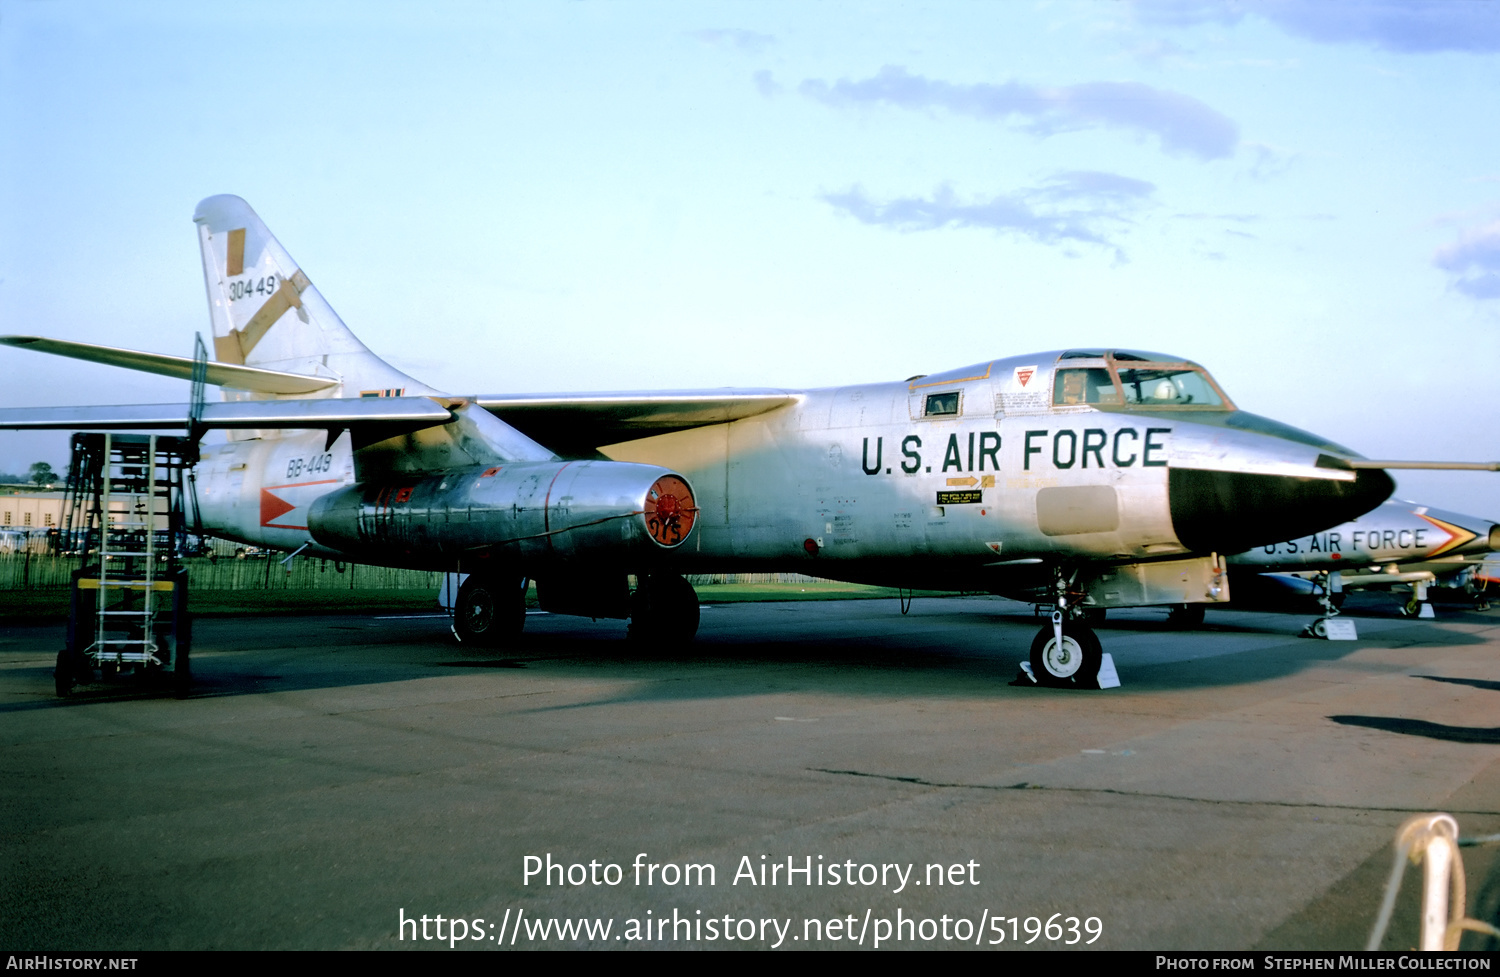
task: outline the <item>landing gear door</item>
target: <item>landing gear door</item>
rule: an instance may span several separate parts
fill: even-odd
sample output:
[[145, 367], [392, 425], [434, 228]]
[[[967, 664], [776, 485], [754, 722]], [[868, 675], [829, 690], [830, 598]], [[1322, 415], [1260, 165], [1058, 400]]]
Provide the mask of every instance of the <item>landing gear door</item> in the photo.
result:
[[1143, 562], [1114, 566], [1084, 584], [1084, 589], [1094, 605], [1101, 608], [1227, 602], [1230, 598], [1228, 581], [1223, 562], [1213, 554], [1203, 557], [1181, 560]]

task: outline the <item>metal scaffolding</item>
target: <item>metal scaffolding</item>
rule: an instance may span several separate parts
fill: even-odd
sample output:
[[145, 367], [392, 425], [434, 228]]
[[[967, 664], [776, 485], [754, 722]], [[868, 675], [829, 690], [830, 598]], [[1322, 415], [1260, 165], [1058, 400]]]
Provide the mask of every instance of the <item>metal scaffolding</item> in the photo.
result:
[[75, 435], [59, 550], [78, 554], [81, 567], [73, 573], [66, 647], [59, 654], [56, 673], [56, 694], [68, 696], [76, 685], [93, 681], [96, 668], [105, 680], [132, 674], [149, 678], [170, 676], [177, 695], [187, 695], [191, 682], [189, 666], [190, 622], [186, 607], [188, 576], [180, 561], [191, 545], [186, 521], [188, 477], [196, 457], [196, 441], [168, 436], [86, 433]]

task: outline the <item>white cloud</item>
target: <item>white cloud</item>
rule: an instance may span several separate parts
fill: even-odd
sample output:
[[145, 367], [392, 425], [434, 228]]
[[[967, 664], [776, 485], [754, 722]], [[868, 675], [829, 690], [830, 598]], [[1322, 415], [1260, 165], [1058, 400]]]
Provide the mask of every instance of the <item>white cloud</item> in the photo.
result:
[[1461, 292], [1479, 300], [1500, 299], [1500, 219], [1467, 231], [1455, 242], [1438, 249], [1434, 257], [1434, 264], [1453, 275], [1453, 286]]
[[1291, 34], [1322, 43], [1367, 43], [1399, 53], [1428, 53], [1441, 51], [1486, 52], [1500, 51], [1500, 4], [1487, 0], [1136, 0], [1134, 7], [1139, 22], [1154, 26], [1185, 27], [1205, 23], [1235, 24], [1249, 15], [1265, 18]]
[[1013, 234], [1047, 245], [1067, 245], [1075, 242], [1099, 245], [1113, 250], [1118, 260], [1124, 260], [1124, 253], [1112, 238], [1112, 227], [1131, 223], [1128, 214], [1155, 194], [1154, 184], [1119, 175], [1094, 171], [1060, 172], [1041, 184], [985, 199], [961, 200], [946, 183], [938, 187], [931, 198], [905, 197], [876, 203], [857, 187], [842, 193], [822, 194], [823, 200], [863, 223], [909, 233], [947, 228], [977, 228]]
[[887, 65], [871, 78], [860, 80], [841, 79], [832, 83], [816, 79], [805, 80], [798, 89], [802, 94], [834, 106], [864, 103], [888, 105], [906, 109], [943, 109], [977, 118], [1002, 121], [1015, 117], [1029, 120], [1024, 129], [1040, 136], [1093, 127], [1124, 128], [1157, 136], [1167, 153], [1194, 155], [1206, 160], [1232, 156], [1238, 141], [1238, 125], [1202, 102], [1187, 95], [1134, 82], [1090, 82], [1058, 87], [1042, 87], [1015, 82], [962, 85], [911, 74], [901, 67]]

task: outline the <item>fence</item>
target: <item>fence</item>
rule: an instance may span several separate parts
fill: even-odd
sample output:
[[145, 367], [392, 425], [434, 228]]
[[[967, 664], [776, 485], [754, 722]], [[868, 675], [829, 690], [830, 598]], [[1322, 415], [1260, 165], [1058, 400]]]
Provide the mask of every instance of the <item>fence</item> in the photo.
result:
[[730, 573], [687, 575], [686, 579], [695, 588], [700, 587], [725, 584], [788, 584], [829, 583], [826, 579], [798, 573], [772, 572], [759, 572], [755, 573]]
[[[195, 557], [180, 561], [188, 570], [190, 590], [197, 591], [292, 589], [364, 590], [429, 589], [436, 593], [443, 577], [440, 573], [337, 563], [333, 561], [298, 557], [283, 566], [277, 554], [269, 558], [257, 557], [247, 559]], [[77, 558], [27, 553], [0, 554], [0, 590], [67, 590], [72, 572], [80, 566]]]
[[[442, 573], [349, 564], [315, 558], [296, 557], [283, 566], [281, 554], [257, 555], [236, 559], [231, 551], [219, 556], [189, 558], [180, 562], [187, 567], [192, 591], [291, 589], [366, 590], [429, 589], [436, 593], [441, 585]], [[0, 590], [64, 590], [69, 586], [71, 573], [79, 566], [78, 558], [31, 552], [0, 553]], [[689, 583], [698, 588], [724, 584], [790, 584], [823, 582], [820, 578], [794, 573], [760, 573], [701, 574], [687, 576]]]

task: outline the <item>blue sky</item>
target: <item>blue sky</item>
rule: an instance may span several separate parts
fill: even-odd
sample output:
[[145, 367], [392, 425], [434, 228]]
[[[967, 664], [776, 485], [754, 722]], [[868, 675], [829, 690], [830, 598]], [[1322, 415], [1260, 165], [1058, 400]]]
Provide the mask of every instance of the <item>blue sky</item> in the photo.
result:
[[[0, 329], [185, 354], [208, 320], [191, 216], [197, 200], [222, 191], [245, 196], [364, 342], [406, 371], [456, 393], [726, 386], [822, 386], [905, 377], [1032, 350], [1097, 344], [1163, 350], [1204, 362], [1241, 406], [1321, 433], [1374, 457], [1500, 459], [1500, 118], [1500, 4], [1481, 2], [1172, 2], [820, 3], [198, 4], [0, 0]], [[0, 406], [184, 400], [187, 384], [0, 348]], [[1400, 495], [1500, 519], [1497, 475], [1402, 474]], [[0, 470], [66, 461], [66, 435], [0, 434]]]

